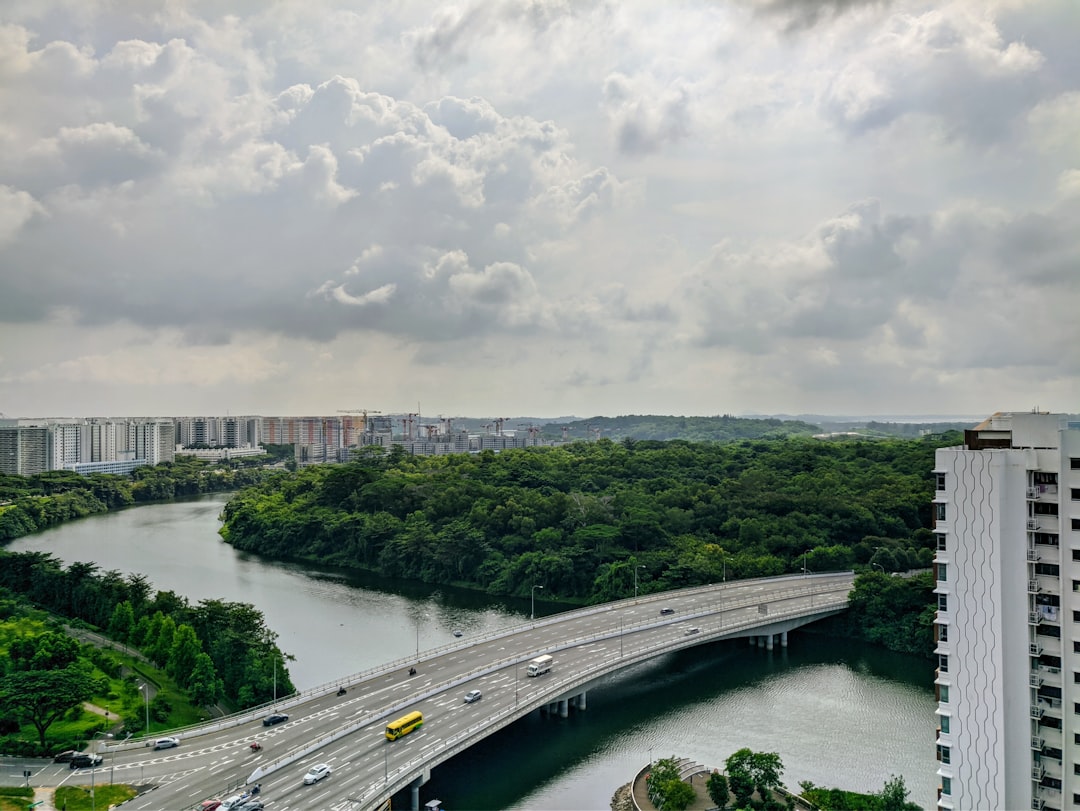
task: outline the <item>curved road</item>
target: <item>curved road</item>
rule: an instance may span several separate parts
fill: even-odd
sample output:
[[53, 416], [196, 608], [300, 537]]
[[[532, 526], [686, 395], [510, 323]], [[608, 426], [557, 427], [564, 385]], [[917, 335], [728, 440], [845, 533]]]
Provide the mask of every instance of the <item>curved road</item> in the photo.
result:
[[[260, 723], [270, 709], [250, 712], [179, 732], [180, 747], [155, 752], [148, 741], [101, 747], [106, 762], [93, 773], [50, 764], [32, 777], [34, 785], [116, 782], [157, 786], [124, 806], [132, 811], [196, 808], [203, 799], [241, 793], [245, 783], [261, 782], [261, 797], [268, 811], [324, 809], [347, 811], [374, 808], [394, 792], [425, 779], [433, 767], [533, 710], [588, 689], [591, 683], [608, 673], [658, 655], [711, 641], [785, 631], [845, 609], [854, 578], [851, 572], [738, 581], [647, 596], [559, 614], [517, 628], [421, 653], [421, 658], [395, 662], [276, 703], [276, 710], [289, 714], [288, 722], [267, 728]], [[424, 712], [424, 727], [392, 743], [384, 737], [385, 723], [415, 708]], [[556, 661], [551, 673], [534, 679], [524, 675], [528, 659], [550, 652]], [[301, 779], [311, 764], [328, 762], [333, 774], [315, 785], [304, 786]], [[474, 688], [483, 692], [481, 701], [465, 705], [463, 695]], [[260, 741], [262, 751], [252, 753], [250, 742]], [[418, 673], [410, 678], [407, 671], [415, 663]], [[348, 687], [344, 696], [337, 695], [339, 685]], [[346, 639], [342, 644], [361, 644], [362, 640]]]

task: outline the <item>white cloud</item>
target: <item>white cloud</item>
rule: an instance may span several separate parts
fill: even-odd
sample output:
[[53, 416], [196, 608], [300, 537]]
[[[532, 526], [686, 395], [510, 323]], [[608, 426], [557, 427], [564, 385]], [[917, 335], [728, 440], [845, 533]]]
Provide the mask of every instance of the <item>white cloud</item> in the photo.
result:
[[[5, 7], [0, 43], [0, 378], [18, 383], [5, 413], [74, 411], [72, 379], [105, 411], [182, 411], [187, 397], [226, 404], [243, 389], [254, 411], [315, 410], [346, 379], [388, 386], [387, 397], [446, 401], [445, 411], [696, 412], [905, 409], [994, 411], [1020, 391], [1044, 404], [1075, 386], [1080, 142], [1080, 57], [1076, 57], [1071, 0], [975, 2], [968, 0], [732, 0], [722, 3], [517, 2], [248, 4], [181, 3], [121, 14], [111, 5], [45, 1]], [[309, 371], [320, 381], [302, 401]]]

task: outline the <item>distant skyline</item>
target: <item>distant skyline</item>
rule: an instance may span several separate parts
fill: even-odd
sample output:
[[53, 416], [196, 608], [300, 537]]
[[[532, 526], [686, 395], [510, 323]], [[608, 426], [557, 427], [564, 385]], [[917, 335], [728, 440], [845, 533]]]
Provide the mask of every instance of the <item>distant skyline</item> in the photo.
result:
[[0, 412], [8, 416], [325, 414], [347, 409], [454, 414], [977, 414], [1080, 410], [1080, 13], [1076, 0], [675, 0], [304, 1], [204, 0], [12, 0], [0, 6]]

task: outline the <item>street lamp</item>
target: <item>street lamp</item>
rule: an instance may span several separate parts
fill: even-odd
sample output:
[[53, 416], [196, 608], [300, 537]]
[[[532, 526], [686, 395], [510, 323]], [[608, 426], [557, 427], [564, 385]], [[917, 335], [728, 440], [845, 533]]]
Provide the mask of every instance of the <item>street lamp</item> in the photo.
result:
[[802, 555], [802, 573], [805, 578], [808, 570], [807, 569], [806, 561], [808, 552], [810, 550], [806, 550]]
[[100, 735], [110, 739], [113, 738], [113, 734], [105, 732], [99, 731], [94, 733], [90, 742], [91, 760], [91, 789], [92, 811], [96, 811], [95, 784], [96, 762], [95, 758], [98, 754], [95, 750], [94, 743]]
[[149, 736], [150, 731], [149, 714], [149, 687], [148, 683], [144, 682], [139, 686], [139, 690], [144, 692], [146, 714], [145, 719], [146, 717], [145, 735]]
[[[114, 780], [115, 758], [116, 747], [114, 747], [110, 761], [110, 785], [113, 785]], [[129, 731], [125, 737], [123, 743], [125, 743], [132, 735], [134, 733]]]
[[531, 607], [530, 618], [531, 620], [535, 619], [535, 593], [536, 589], [544, 589], [543, 585], [533, 585], [531, 592]]
[[636, 565], [634, 569], [634, 595], [635, 601], [638, 597], [638, 570], [646, 568], [645, 565]]
[[872, 563], [872, 566], [876, 566], [881, 570], [884, 575], [886, 571], [883, 566], [879, 563]]

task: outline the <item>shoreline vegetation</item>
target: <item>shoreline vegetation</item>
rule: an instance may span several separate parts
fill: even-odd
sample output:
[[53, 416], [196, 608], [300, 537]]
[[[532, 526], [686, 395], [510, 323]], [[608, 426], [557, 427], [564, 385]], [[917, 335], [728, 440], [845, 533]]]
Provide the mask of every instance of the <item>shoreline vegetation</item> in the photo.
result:
[[331, 565], [397, 579], [469, 588], [495, 596], [529, 597], [533, 587], [543, 587], [544, 600], [579, 606], [725, 580], [796, 573], [853, 570], [860, 574], [847, 621], [834, 623], [833, 630], [924, 657], [932, 648], [932, 575], [890, 576], [930, 567], [935, 549], [930, 519], [934, 449], [958, 441], [954, 433], [909, 440], [820, 440], [801, 437], [721, 443], [622, 440], [460, 455], [415, 457], [396, 452], [354, 463], [312, 466], [290, 473], [277, 473], [235, 495], [223, 509], [222, 538], [238, 549], [272, 558]]

